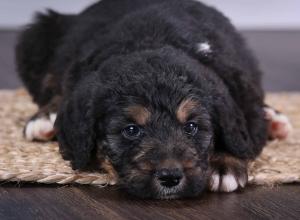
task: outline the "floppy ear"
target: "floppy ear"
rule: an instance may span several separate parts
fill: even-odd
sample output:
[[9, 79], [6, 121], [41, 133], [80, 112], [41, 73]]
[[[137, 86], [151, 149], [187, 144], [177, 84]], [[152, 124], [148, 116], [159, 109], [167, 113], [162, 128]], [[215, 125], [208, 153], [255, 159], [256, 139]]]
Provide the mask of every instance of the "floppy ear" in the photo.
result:
[[226, 96], [222, 96], [218, 98], [214, 102], [214, 123], [217, 130], [217, 143], [216, 150], [226, 151], [237, 157], [242, 158], [254, 158], [255, 154], [252, 140], [248, 130], [247, 123], [243, 113], [228, 93]]
[[60, 149], [64, 159], [70, 160], [72, 165], [73, 169], [82, 169], [87, 167], [91, 159], [92, 150], [96, 149], [96, 143], [95, 122], [96, 118], [94, 108], [95, 93], [95, 89], [92, 85], [86, 84], [81, 86], [76, 87], [68, 96], [64, 98], [62, 105], [59, 111], [57, 119], [55, 125], [57, 132], [57, 136]]

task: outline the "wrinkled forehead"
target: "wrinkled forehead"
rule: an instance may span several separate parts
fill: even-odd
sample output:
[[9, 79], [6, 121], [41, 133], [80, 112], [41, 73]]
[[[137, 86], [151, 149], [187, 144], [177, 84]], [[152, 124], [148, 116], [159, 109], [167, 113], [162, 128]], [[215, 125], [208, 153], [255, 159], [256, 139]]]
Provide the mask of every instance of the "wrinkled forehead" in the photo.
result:
[[124, 112], [127, 118], [128, 118], [137, 124], [143, 126], [150, 122], [154, 120], [163, 120], [168, 118], [176, 121], [180, 123], [184, 123], [188, 121], [192, 117], [196, 115], [200, 107], [200, 103], [196, 100], [191, 98], [185, 98], [177, 104], [173, 106], [172, 105], [165, 107], [161, 108], [157, 108], [150, 105], [132, 104], [124, 108]]

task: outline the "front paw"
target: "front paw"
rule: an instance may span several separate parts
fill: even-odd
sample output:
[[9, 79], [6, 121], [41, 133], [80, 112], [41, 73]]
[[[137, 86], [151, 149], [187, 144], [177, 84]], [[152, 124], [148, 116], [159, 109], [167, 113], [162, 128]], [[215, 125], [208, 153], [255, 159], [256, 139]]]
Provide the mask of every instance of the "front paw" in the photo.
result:
[[240, 188], [244, 188], [246, 184], [248, 179], [247, 168], [247, 162], [243, 160], [230, 156], [226, 154], [220, 154], [212, 157], [210, 161], [210, 175], [208, 185], [210, 191], [217, 192], [232, 192]]

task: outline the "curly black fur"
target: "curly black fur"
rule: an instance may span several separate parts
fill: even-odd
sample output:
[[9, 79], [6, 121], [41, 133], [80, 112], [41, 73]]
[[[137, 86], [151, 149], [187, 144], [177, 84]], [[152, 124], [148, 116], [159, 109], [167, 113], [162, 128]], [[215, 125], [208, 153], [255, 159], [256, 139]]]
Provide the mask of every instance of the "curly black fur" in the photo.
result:
[[[255, 158], [261, 151], [267, 140], [267, 132], [263, 109], [264, 96], [261, 85], [261, 74], [253, 57], [245, 45], [244, 41], [227, 19], [219, 12], [198, 2], [189, 0], [103, 0], [77, 15], [62, 15], [52, 11], [38, 15], [36, 21], [23, 32], [16, 49], [18, 69], [21, 77], [36, 103], [41, 107], [47, 105], [53, 97], [62, 96], [64, 100], [57, 106], [58, 114], [56, 124], [58, 141], [62, 153], [66, 159], [71, 160], [74, 169], [85, 169], [98, 151], [109, 157], [120, 177], [120, 184], [133, 194], [145, 197], [168, 197], [159, 191], [152, 181], [155, 170], [146, 171], [139, 166], [148, 162], [156, 168], [163, 161], [173, 159], [180, 161], [194, 161], [193, 169], [185, 170], [186, 184], [174, 196], [193, 196], [199, 194], [205, 186], [209, 156], [215, 152], [224, 152], [245, 160]], [[145, 107], [150, 113], [150, 118], [143, 128], [143, 135], [134, 141], [124, 138], [121, 134], [122, 129], [133, 121], [126, 114], [125, 108], [136, 105]], [[190, 99], [197, 103], [197, 111], [188, 119], [197, 122], [200, 131], [192, 138], [183, 132], [181, 123], [176, 119], [176, 112], [181, 102]], [[212, 47], [208, 50], [199, 50], [198, 43], [207, 43]], [[143, 151], [144, 153], [139, 159], [134, 158]]]

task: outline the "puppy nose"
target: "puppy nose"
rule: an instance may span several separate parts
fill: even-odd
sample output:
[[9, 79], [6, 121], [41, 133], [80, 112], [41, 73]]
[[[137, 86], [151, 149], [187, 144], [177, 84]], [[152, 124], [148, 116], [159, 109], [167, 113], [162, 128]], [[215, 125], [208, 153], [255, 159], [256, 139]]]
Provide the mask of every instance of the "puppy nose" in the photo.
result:
[[181, 169], [161, 169], [156, 172], [156, 175], [161, 186], [162, 186], [170, 188], [178, 185], [183, 177], [182, 171], [179, 170]]

